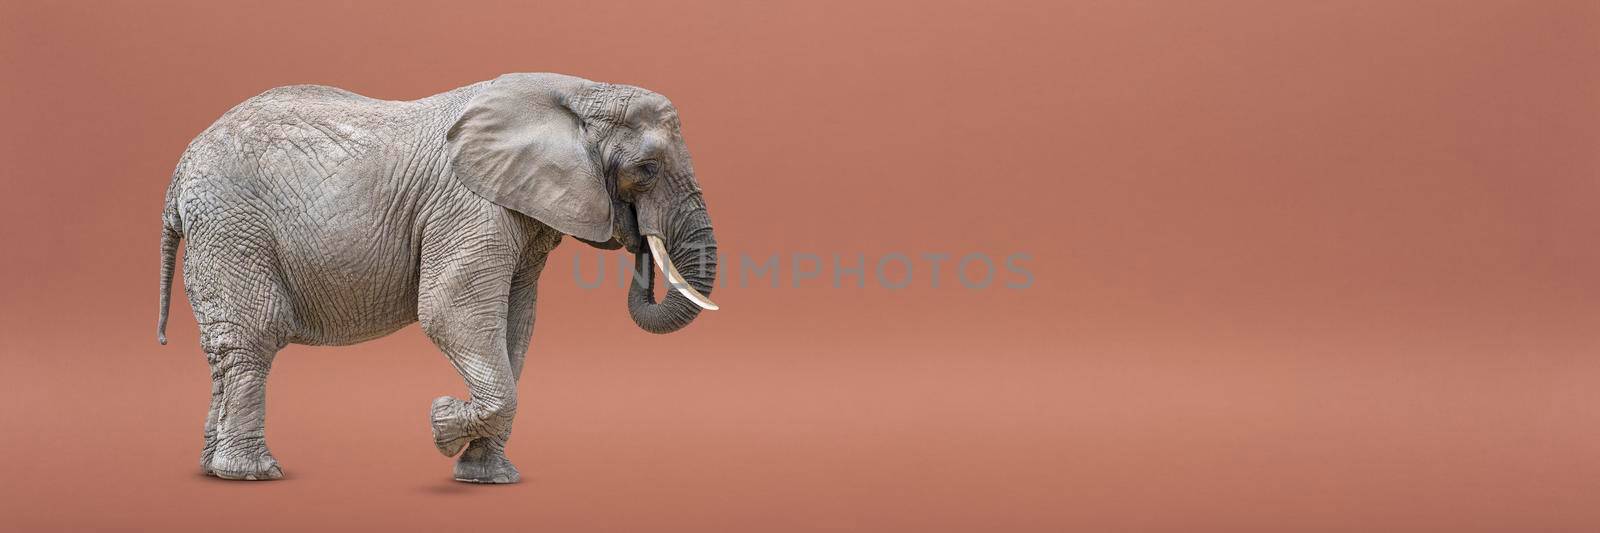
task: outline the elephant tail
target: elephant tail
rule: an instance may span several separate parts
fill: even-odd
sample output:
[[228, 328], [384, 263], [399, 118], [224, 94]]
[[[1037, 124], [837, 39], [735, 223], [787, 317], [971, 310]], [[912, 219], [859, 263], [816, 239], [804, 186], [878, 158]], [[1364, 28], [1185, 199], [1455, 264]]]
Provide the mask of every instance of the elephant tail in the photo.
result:
[[172, 284], [176, 262], [177, 247], [183, 235], [178, 210], [170, 197], [163, 215], [163, 231], [161, 241], [161, 254], [160, 308], [158, 322], [158, 342], [162, 345], [167, 345], [167, 338], [165, 332], [168, 318]]

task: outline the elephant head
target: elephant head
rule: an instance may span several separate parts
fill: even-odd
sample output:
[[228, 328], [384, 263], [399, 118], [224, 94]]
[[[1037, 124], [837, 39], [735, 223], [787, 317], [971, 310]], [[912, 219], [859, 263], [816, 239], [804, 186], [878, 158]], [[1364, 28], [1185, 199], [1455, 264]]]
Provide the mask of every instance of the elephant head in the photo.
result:
[[[445, 137], [450, 171], [468, 189], [490, 201], [526, 215], [595, 246], [610, 249], [622, 247], [635, 254], [635, 272], [628, 296], [629, 314], [639, 327], [652, 333], [668, 333], [686, 326], [704, 309], [718, 309], [708, 298], [717, 270], [717, 250], [710, 220], [680, 128], [676, 108], [663, 96], [635, 87], [600, 83], [568, 76], [549, 74], [508, 74], [490, 82], [469, 100]], [[652, 261], [673, 288], [659, 304], [654, 297]]]

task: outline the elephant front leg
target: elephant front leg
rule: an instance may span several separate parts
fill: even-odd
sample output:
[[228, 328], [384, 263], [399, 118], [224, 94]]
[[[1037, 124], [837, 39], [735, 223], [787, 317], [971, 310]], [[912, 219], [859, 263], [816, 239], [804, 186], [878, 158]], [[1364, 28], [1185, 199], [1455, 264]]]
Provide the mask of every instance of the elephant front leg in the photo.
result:
[[[436, 398], [431, 407], [431, 424], [436, 447], [445, 456], [456, 456], [473, 440], [509, 434], [517, 403], [516, 383], [506, 344], [506, 296], [510, 277], [508, 272], [498, 298], [492, 297], [493, 289], [477, 288], [457, 294], [437, 295], [424, 299], [424, 330], [447, 357], [467, 384], [470, 394], [470, 401], [447, 396]], [[459, 290], [467, 286], [446, 282], [444, 286]], [[489, 301], [464, 301], [469, 294], [475, 299], [485, 299]]]
[[[513, 378], [519, 382], [535, 320], [537, 275], [544, 262], [541, 257], [532, 266], [515, 277], [508, 305], [509, 309], [507, 321], [507, 349]], [[520, 472], [506, 456], [506, 445], [511, 433], [509, 429], [500, 435], [478, 438], [472, 441], [460, 456], [454, 469], [454, 480], [472, 483], [515, 483], [520, 481]]]

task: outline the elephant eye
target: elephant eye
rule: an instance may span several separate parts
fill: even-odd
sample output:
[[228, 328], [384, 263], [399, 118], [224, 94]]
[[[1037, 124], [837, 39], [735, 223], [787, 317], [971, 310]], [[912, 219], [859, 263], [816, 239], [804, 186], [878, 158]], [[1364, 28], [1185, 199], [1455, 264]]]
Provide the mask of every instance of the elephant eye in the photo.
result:
[[648, 178], [655, 178], [659, 170], [658, 164], [653, 161], [647, 161], [638, 165], [638, 169], [639, 173]]

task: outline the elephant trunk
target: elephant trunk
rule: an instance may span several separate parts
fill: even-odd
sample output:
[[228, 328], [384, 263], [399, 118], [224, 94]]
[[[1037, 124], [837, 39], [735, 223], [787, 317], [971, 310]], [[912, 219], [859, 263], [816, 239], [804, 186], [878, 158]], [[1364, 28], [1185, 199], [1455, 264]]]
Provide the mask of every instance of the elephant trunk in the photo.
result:
[[[631, 318], [642, 330], [659, 334], [670, 333], [685, 327], [697, 317], [702, 310], [718, 308], [705, 297], [711, 292], [717, 274], [717, 245], [704, 206], [696, 206], [673, 218], [667, 229], [665, 241], [656, 235], [648, 235], [649, 246], [636, 254], [634, 270], [628, 297], [628, 307]], [[655, 273], [652, 262], [660, 269], [672, 287], [661, 302], [657, 302], [654, 295]]]

